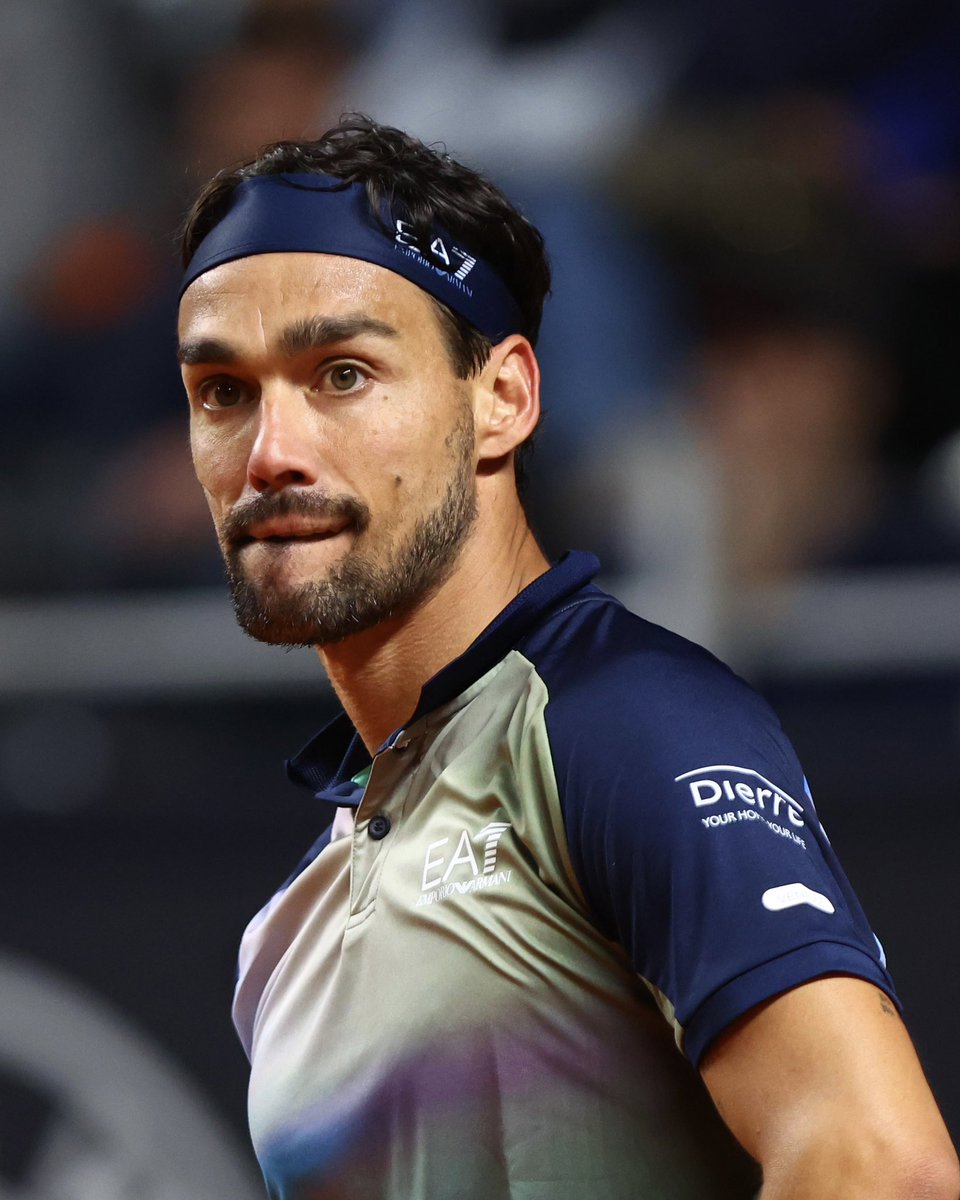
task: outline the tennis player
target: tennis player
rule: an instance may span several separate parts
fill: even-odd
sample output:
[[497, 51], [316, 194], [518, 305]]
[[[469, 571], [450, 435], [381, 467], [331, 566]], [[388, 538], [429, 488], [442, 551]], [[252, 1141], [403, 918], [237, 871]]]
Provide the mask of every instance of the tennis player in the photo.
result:
[[711, 654], [632, 614], [590, 582], [599, 564], [582, 552], [548, 563], [528, 525], [518, 489], [518, 470], [539, 418], [539, 373], [534, 348], [549, 275], [541, 237], [488, 180], [399, 131], [352, 116], [316, 141], [280, 144], [208, 184], [187, 218], [179, 334], [195, 467], [209, 503], [242, 627], [264, 642], [315, 646], [344, 711], [287, 765], [292, 777], [315, 794], [320, 838], [244, 934], [234, 1017], [251, 1063], [249, 1122], [270, 1197], [281, 1200], [655, 1200], [755, 1195], [761, 1170], [763, 1200], [958, 1200], [958, 1162], [902, 1021], [883, 953], [830, 847], [796, 756], [767, 705]]

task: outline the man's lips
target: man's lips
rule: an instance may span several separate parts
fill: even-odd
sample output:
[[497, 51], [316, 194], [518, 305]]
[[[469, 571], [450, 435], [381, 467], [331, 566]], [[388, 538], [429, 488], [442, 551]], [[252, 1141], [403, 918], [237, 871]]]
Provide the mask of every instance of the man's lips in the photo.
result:
[[235, 544], [241, 546], [248, 545], [254, 542], [285, 543], [293, 541], [317, 541], [331, 538], [342, 532], [352, 524], [349, 518], [344, 517], [324, 519], [285, 516], [252, 523], [235, 539]]

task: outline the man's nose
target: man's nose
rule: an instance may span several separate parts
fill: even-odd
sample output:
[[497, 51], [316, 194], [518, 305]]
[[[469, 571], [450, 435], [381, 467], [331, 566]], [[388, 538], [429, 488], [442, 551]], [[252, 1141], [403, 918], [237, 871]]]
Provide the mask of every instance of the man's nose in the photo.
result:
[[295, 389], [264, 387], [258, 407], [258, 428], [248, 461], [247, 470], [249, 485], [260, 493], [296, 485], [307, 486], [315, 484], [318, 478], [317, 435], [309, 402]]

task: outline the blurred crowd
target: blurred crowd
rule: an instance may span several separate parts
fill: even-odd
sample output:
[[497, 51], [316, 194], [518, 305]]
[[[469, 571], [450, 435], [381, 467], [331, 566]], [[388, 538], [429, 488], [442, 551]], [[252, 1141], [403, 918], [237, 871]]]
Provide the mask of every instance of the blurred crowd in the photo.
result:
[[282, 137], [316, 136], [350, 108], [402, 127], [492, 175], [545, 232], [555, 274], [541, 342], [546, 415], [534, 458], [530, 505], [536, 527], [551, 553], [573, 543], [597, 550], [608, 573], [648, 579], [679, 602], [834, 566], [891, 567], [960, 563], [960, 423], [952, 373], [960, 310], [960, 9], [950, 0], [877, 0], [850, 6], [814, 0], [670, 0], [6, 0], [0, 18], [0, 153], [7, 165], [0, 203], [0, 527], [5, 547], [2, 595], [213, 584], [222, 575], [203, 501], [191, 474], [181, 389], [174, 360], [177, 226], [194, 191], [211, 173]]

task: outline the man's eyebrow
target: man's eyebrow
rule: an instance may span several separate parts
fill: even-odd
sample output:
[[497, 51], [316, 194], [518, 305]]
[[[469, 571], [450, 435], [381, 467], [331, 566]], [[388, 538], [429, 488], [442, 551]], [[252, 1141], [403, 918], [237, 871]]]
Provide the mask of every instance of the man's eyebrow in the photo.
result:
[[236, 360], [237, 352], [227, 343], [214, 339], [200, 339], [180, 343], [177, 354], [177, 362], [182, 365], [191, 365], [212, 363], [221, 364], [227, 364]]
[[[388, 338], [398, 337], [398, 331], [388, 323], [360, 314], [348, 314], [340, 317], [317, 316], [300, 320], [285, 328], [277, 341], [281, 352], [290, 357], [365, 334]], [[181, 343], [176, 357], [181, 365], [231, 364], [240, 357], [238, 351], [228, 343], [214, 338], [205, 338]]]
[[279, 346], [283, 353], [291, 357], [309, 350], [320, 348], [364, 334], [387, 338], [396, 338], [399, 332], [388, 323], [360, 314], [348, 314], [340, 317], [315, 316], [298, 321], [285, 329], [279, 339]]

